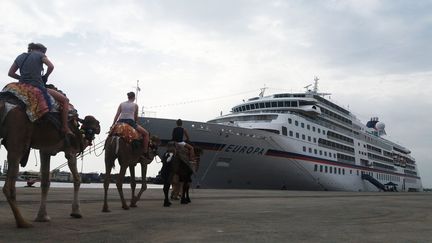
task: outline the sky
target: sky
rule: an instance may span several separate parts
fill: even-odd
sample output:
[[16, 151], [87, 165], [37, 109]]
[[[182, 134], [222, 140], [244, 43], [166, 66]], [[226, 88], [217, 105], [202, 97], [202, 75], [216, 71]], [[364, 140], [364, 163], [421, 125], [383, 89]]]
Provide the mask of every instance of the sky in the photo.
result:
[[[424, 187], [432, 188], [432, 115], [431, 111], [432, 77], [432, 1], [370, 0], [313, 0], [309, 1], [291, 0], [221, 0], [215, 1], [197, 0], [153, 1], [113, 0], [99, 1], [95, 0], [55, 1], [1, 0], [0, 7], [0, 78], [4, 85], [13, 81], [7, 73], [16, 56], [25, 51], [29, 42], [39, 42], [48, 47], [47, 55], [56, 68], [48, 81], [63, 89], [82, 117], [90, 114], [101, 120], [102, 132], [96, 139], [96, 143], [105, 140], [119, 103], [126, 100], [126, 92], [135, 91], [138, 79], [141, 90], [138, 94], [138, 105], [145, 114], [161, 118], [207, 121], [219, 115], [221, 111], [225, 114], [235, 105], [245, 99], [256, 96], [262, 87], [268, 87], [266, 94], [304, 91], [303, 87], [312, 83], [315, 76], [320, 77], [319, 90], [331, 94], [331, 100], [353, 112], [363, 123], [376, 116], [386, 124], [387, 138], [409, 148], [416, 159]], [[96, 150], [96, 155], [85, 156], [78, 164], [79, 170], [85, 172], [104, 172], [103, 154]], [[39, 164], [32, 151], [28, 165], [20, 170], [39, 170]], [[162, 165], [154, 162], [149, 167], [148, 175], [155, 176]], [[66, 161], [60, 153], [52, 160], [51, 169]], [[7, 159], [4, 147], [0, 151], [0, 161]]]

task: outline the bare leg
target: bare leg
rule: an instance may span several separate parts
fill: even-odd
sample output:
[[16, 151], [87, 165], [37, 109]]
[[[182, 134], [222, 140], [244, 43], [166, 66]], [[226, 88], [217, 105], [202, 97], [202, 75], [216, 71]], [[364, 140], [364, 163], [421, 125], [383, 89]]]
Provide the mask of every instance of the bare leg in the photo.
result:
[[66, 134], [73, 134], [68, 125], [68, 120], [69, 104], [69, 100], [67, 97], [60, 93], [52, 89], [47, 89], [48, 93], [53, 96], [55, 100], [56, 100], [60, 103], [62, 108], [61, 115], [63, 127], [63, 132]]
[[144, 128], [139, 125], [137, 125], [137, 130], [142, 134], [143, 138], [143, 147], [144, 153], [148, 153], [149, 138], [149, 134]]
[[190, 145], [186, 143], [184, 146], [185, 147], [188, 149], [189, 153], [189, 157], [190, 161], [195, 161], [195, 157], [194, 148]]
[[78, 195], [79, 195], [80, 183], [81, 179], [77, 169], [77, 160], [75, 154], [68, 154], [70, 155], [66, 155], [66, 157], [68, 161], [68, 165], [73, 177], [74, 187], [74, 196], [72, 204], [72, 211], [70, 215], [71, 216], [75, 218], [82, 218], [82, 216], [80, 210], [79, 198]]
[[40, 151], [41, 167], [40, 171], [41, 173], [41, 198], [39, 211], [35, 220], [35, 221], [40, 222], [48, 222], [52, 219], [47, 215], [46, 208], [47, 195], [49, 190], [50, 184], [50, 177], [49, 173], [50, 167], [50, 155], [47, 154]]

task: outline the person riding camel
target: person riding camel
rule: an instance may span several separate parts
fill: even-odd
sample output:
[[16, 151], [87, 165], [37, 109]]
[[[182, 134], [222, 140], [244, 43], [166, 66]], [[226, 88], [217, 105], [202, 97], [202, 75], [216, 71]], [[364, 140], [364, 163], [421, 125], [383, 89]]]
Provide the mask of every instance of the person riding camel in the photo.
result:
[[[68, 125], [69, 99], [61, 93], [55, 90], [46, 88], [45, 85], [47, 82], [49, 76], [55, 67], [45, 54], [46, 54], [47, 48], [43, 45], [39, 43], [30, 43], [28, 46], [28, 52], [20, 54], [15, 60], [9, 69], [8, 76], [18, 80], [20, 82], [28, 84], [38, 88], [42, 93], [50, 109], [52, 105], [48, 96], [49, 93], [56, 101], [60, 103], [62, 110], [61, 109], [62, 131], [67, 135], [73, 135], [73, 134]], [[47, 65], [47, 71], [43, 76], [43, 64]], [[16, 73], [19, 69], [20, 75]]]
[[126, 123], [127, 124], [131, 126], [141, 134], [143, 138], [143, 149], [145, 157], [148, 158], [149, 133], [143, 127], [138, 124], [137, 125], [138, 115], [138, 105], [134, 103], [135, 99], [135, 94], [134, 92], [131, 92], [127, 93], [128, 100], [124, 102], [121, 103], [118, 108], [112, 125], [111, 128], [113, 128], [116, 122]]
[[[189, 152], [189, 160], [191, 161], [195, 161], [195, 157], [194, 150], [193, 146], [192, 146], [184, 141], [190, 141], [190, 137], [188, 131], [184, 128], [182, 126], [182, 120], [180, 119], [179, 118], [176, 122], [177, 127], [174, 128], [172, 132], [172, 140], [177, 144], [186, 148]], [[183, 139], [186, 138], [186, 140]]]

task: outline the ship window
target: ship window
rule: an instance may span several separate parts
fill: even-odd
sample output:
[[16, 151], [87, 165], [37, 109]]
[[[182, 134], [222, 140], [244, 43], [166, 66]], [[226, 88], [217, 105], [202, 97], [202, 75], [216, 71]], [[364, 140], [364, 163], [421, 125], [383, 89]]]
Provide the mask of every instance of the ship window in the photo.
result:
[[264, 103], [259, 103], [259, 107], [262, 108], [266, 107], [265, 106]]
[[345, 175], [345, 169], [342, 169], [342, 174]]
[[329, 157], [332, 157], [332, 153], [330, 151], [329, 153]]
[[341, 168], [338, 168], [338, 174], [341, 174]]
[[289, 101], [285, 101], [284, 104], [285, 107], [290, 107], [290, 102]]
[[250, 110], [250, 105], [248, 105], [250, 104], [246, 105], [246, 110]]
[[285, 135], [286, 137], [287, 133], [287, 127], [283, 126], [282, 127], [282, 135]]
[[306, 148], [307, 147], [303, 146], [303, 151], [306, 152]]
[[333, 173], [333, 169], [332, 171], [333, 167], [330, 167], [329, 169], [329, 173]]
[[270, 108], [271, 106], [270, 107], [270, 102], [266, 102], [265, 105], [266, 108]]
[[312, 148], [309, 147], [309, 153], [312, 153]]
[[283, 101], [279, 101], [278, 103], [278, 107], [283, 107], [284, 106]]
[[302, 121], [301, 126], [303, 129], [304, 127], [304, 123]]
[[307, 124], [307, 129], [310, 130], [310, 126], [311, 125]]
[[308, 141], [311, 142], [311, 138], [312, 137], [308, 136]]
[[317, 129], [318, 133], [322, 133], [321, 132], [320, 128]]
[[359, 171], [357, 169], [357, 177], [359, 175]]
[[325, 167], [325, 173], [329, 172], [328, 171], [328, 167], [326, 165]]
[[289, 136], [293, 136], [293, 131], [289, 131]]
[[316, 138], [313, 138], [313, 142], [316, 143]]
[[298, 126], [298, 121], [295, 120], [295, 126]]
[[322, 150], [319, 150], [319, 155], [322, 155]]
[[[318, 165], [316, 163], [314, 166], [314, 171], [317, 171], [318, 167]], [[305, 147], [304, 146], [304, 148], [305, 148]]]
[[298, 105], [297, 106], [297, 101], [291, 101], [291, 107], [297, 107]]
[[246, 110], [245, 106], [242, 106], [242, 111], [245, 111]]
[[317, 154], [317, 149], [314, 149], [314, 154]]
[[292, 119], [290, 118], [288, 118], [288, 123], [291, 124], [292, 123]]
[[296, 138], [299, 138], [299, 133], [296, 133]]
[[305, 136], [306, 135], [302, 134], [302, 139], [305, 140]]
[[324, 156], [327, 156], [327, 152], [325, 150], [324, 152]]
[[352, 174], [352, 170], [350, 170], [350, 174]]
[[322, 133], [325, 135], [326, 134], [324, 130], [322, 130]]
[[312, 131], [315, 132], [315, 128], [316, 127], [312, 126]]
[[324, 166], [320, 165], [320, 172], [323, 172], [323, 167]]
[[277, 107], [277, 102], [271, 102], [271, 107]]

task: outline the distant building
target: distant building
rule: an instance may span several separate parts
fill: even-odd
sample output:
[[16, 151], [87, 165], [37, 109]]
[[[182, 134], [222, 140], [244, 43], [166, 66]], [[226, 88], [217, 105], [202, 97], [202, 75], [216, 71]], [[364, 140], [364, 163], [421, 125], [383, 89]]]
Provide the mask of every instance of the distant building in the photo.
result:
[[61, 171], [57, 170], [53, 170], [51, 175], [51, 179], [52, 181], [61, 182], [70, 182], [71, 180], [71, 173], [69, 172]]

